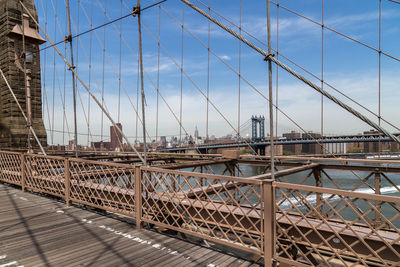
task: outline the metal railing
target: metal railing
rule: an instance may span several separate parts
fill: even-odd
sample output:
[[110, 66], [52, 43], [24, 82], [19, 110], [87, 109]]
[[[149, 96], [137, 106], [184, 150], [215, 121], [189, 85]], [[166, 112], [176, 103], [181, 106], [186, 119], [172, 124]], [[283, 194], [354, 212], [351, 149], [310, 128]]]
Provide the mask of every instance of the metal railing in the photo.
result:
[[[71, 158], [67, 158], [0, 151], [0, 181], [21, 186], [23, 190], [30, 190], [55, 196], [64, 199], [68, 205], [73, 202], [135, 218], [138, 228], [144, 223], [172, 230], [253, 253], [264, 258], [265, 266], [271, 266], [274, 261], [297, 266], [354, 266], [358, 264], [375, 266], [393, 266], [400, 262], [400, 197], [380, 195], [380, 189], [371, 194], [333, 188], [322, 187], [322, 182], [315, 178], [315, 186], [306, 185], [305, 181], [313, 176], [322, 179], [335, 180], [321, 172], [321, 165], [317, 164], [307, 171], [297, 167], [298, 173], [307, 174], [300, 184], [290, 183], [290, 176], [277, 181], [267, 179], [269, 175], [245, 178], [131, 165]], [[377, 182], [377, 175], [368, 175], [360, 180], [367, 180], [372, 176]], [[283, 174], [291, 174], [295, 171], [277, 172]]]
[[310, 265], [329, 266], [333, 265], [354, 266], [396, 266], [400, 261], [400, 198], [373, 194], [368, 194], [342, 190], [275, 182], [276, 194], [276, 216], [277, 244], [276, 259], [291, 264], [296, 264], [300, 262]]

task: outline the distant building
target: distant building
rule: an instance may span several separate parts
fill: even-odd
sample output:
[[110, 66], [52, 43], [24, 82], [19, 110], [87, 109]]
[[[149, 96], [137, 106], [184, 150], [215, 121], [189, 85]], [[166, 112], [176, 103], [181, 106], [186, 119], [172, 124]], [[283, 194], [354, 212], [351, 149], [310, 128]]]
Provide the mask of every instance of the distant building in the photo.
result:
[[[274, 145], [274, 155], [282, 155], [283, 153], [283, 145]], [[265, 155], [270, 155], [271, 151], [270, 146], [267, 146], [265, 149]]]
[[[302, 150], [302, 145], [300, 144], [291, 144], [289, 145], [283, 145], [283, 154], [294, 154], [296, 155], [301, 154]], [[284, 133], [282, 136], [288, 139], [294, 139], [301, 138], [301, 133], [295, 132], [296, 131], [292, 131], [289, 133]]]
[[252, 125], [252, 141], [260, 141], [265, 139], [265, 120], [264, 116], [253, 116], [251, 117]]
[[[309, 143], [311, 144], [304, 143], [306, 144], [302, 144], [302, 153], [309, 154], [322, 154], [323, 150], [321, 146], [321, 144], [315, 143]], [[303, 133], [302, 136], [303, 139], [317, 139], [322, 137], [322, 135], [318, 133], [315, 133], [309, 132], [307, 133]]]
[[110, 148], [110, 144], [112, 143], [108, 142], [98, 141], [100, 142], [91, 142], [91, 148], [97, 150], [104, 151], [111, 150]]
[[120, 123], [116, 123], [116, 127], [114, 126], [110, 126], [110, 136], [111, 142], [110, 146], [111, 150], [116, 150], [117, 148], [119, 149], [121, 148], [123, 143], [123, 139], [122, 134], [115, 128], [118, 127], [122, 132], [122, 124]]
[[338, 154], [342, 154], [347, 153], [348, 149], [348, 144], [346, 143], [325, 143], [324, 146], [324, 151], [329, 153]]
[[[366, 153], [378, 153], [379, 151], [384, 152], [398, 152], [400, 148], [399, 144], [395, 142], [381, 142], [379, 145], [379, 142], [364, 142], [363, 145], [364, 149], [363, 152]], [[367, 131], [363, 132], [363, 135], [379, 135], [379, 132], [373, 129], [369, 130], [371, 131]], [[383, 137], [382, 133], [381, 136]], [[380, 149], [379, 147], [380, 144]]]
[[166, 147], [167, 143], [167, 141], [166, 136], [161, 136], [159, 141], [158, 142], [158, 147], [164, 147], [162, 148]]
[[73, 151], [75, 148], [74, 144], [74, 140], [69, 140], [68, 145], [68, 149], [69, 151]]
[[196, 142], [199, 138], [199, 132], [197, 126], [195, 128], [194, 135], [194, 139]]
[[[105, 151], [126, 150], [126, 146], [123, 143], [123, 139], [122, 135], [114, 126], [110, 126], [110, 142], [98, 141], [100, 142], [91, 142], [91, 148], [93, 149]], [[122, 124], [116, 122], [116, 126], [122, 131]]]

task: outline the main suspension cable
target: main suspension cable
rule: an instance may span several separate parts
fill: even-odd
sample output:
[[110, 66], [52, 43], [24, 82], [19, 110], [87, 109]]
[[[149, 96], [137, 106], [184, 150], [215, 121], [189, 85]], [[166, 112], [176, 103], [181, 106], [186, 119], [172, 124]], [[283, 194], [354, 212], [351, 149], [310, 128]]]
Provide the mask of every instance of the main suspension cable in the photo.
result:
[[71, 71], [75, 72], [75, 75], [82, 85], [91, 96], [98, 106], [99, 106], [109, 119], [110, 121], [117, 130], [122, 136], [137, 155], [140, 160], [144, 163], [144, 160], [140, 154], [133, 145], [132, 145], [127, 137], [119, 127], [117, 127], [115, 122], [110, 115], [104, 108], [96, 97], [89, 89], [87, 86], [80, 77], [75, 71], [72, 67], [72, 66], [62, 54], [58, 48], [57, 48], [44, 30], [40, 25], [35, 18], [22, 2], [21, 0], [19, 2], [36, 25], [45, 36], [47, 40], [51, 43], [59, 55], [64, 61], [71, 69]]
[[273, 55], [266, 52], [260, 48], [251, 43], [247, 40], [239, 35], [235, 32], [221, 23], [217, 20], [210, 16], [187, 0], [181, 0], [193, 9], [210, 20], [229, 33], [237, 38], [242, 40], [246, 44], [265, 57], [265, 60], [269, 60], [278, 65], [285, 70], [318, 92], [322, 94], [341, 107], [380, 132], [391, 138], [394, 142], [400, 143], [400, 139], [394, 135], [378, 125], [360, 113], [338, 99], [329, 93], [321, 89], [321, 88], [287, 66], [273, 57]]
[[[132, 12], [130, 13], [113, 20], [97, 26], [93, 28], [92, 26], [90, 29], [70, 37], [72, 39], [85, 35], [93, 31], [97, 30], [124, 19], [129, 17], [132, 16]], [[160, 4], [169, 0], [163, 0], [153, 4], [152, 4], [141, 9], [140, 8], [140, 12], [144, 11]], [[50, 45], [40, 49], [40, 51], [42, 51], [50, 48], [54, 46]], [[65, 42], [65, 40], [61, 40], [63, 41], [59, 41], [54, 44], [56, 46]]]
[[[322, 79], [304, 67], [300, 65], [293, 60], [283, 54], [272, 48], [273, 52], [277, 54], [277, 58], [278, 60], [278, 55], [308, 74], [319, 81], [324, 83], [327, 86], [344, 97], [363, 109], [377, 118], [379, 117], [379, 115], [360, 103], [337, 88], [331, 84]], [[237, 29], [240, 27], [231, 20], [227, 18], [217, 11], [211, 8], [211, 11], [221, 18], [226, 21]], [[242, 32], [246, 34], [264, 46], [268, 46], [266, 43], [247, 31], [242, 27]], [[390, 126], [399, 131], [400, 131], [400, 127], [398, 127], [392, 123], [381, 117], [381, 120], [386, 123]], [[199, 0], [195, 0], [199, 3], [208, 9], [208, 6]], [[278, 8], [281, 6], [279, 4]]]

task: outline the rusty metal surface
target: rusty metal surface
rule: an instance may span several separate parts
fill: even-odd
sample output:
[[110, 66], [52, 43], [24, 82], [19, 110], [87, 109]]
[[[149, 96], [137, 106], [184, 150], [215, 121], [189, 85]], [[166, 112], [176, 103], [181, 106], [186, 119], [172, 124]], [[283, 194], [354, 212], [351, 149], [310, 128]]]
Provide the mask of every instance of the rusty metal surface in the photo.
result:
[[[146, 223], [253, 253], [266, 258], [268, 263], [272, 259], [289, 265], [348, 266], [374, 264], [378, 266], [392, 266], [400, 262], [400, 197], [381, 194], [382, 181], [388, 183], [397, 194], [400, 190], [391, 177], [400, 171], [394, 166], [385, 169], [379, 165], [370, 165], [360, 171], [361, 165], [356, 166], [333, 163], [327, 165], [322, 162], [297, 165], [288, 169], [281, 169], [276, 172], [276, 180], [271, 180], [268, 173], [251, 177], [239, 177], [161, 168], [88, 160], [5, 152], [0, 152], [0, 181], [24, 186], [26, 190], [41, 192], [63, 198], [67, 203], [74, 202], [134, 218], [139, 226]], [[343, 190], [341, 183], [330, 173], [331, 168], [358, 181], [349, 189]], [[292, 174], [302, 178], [293, 181]]]

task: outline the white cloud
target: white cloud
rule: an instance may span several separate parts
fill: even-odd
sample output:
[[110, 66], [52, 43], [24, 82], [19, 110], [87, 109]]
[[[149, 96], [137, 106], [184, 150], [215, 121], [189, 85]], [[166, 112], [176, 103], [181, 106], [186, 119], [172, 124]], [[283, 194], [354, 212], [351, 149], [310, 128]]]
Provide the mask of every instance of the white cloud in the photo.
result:
[[[279, 104], [280, 108], [306, 130], [311, 130], [316, 132], [320, 131], [320, 95], [308, 87], [299, 82], [292, 82], [279, 85]], [[340, 133], [355, 134], [371, 128], [370, 127], [325, 98], [324, 105], [325, 133]], [[183, 97], [183, 125], [190, 135], [194, 133], [194, 127], [198, 127], [201, 135], [205, 135], [206, 115], [206, 100], [198, 91], [188, 92], [185, 87]], [[338, 77], [336, 84], [341, 89], [350, 91], [362, 97], [355, 98], [369, 108], [375, 111], [376, 99], [369, 96], [376, 91], [375, 85], [376, 79], [365, 74], [351, 77]], [[213, 89], [210, 94], [211, 100], [235, 128], [237, 127], [238, 101], [235, 89], [229, 86], [225, 88]], [[400, 125], [398, 117], [398, 108], [397, 101], [400, 97], [400, 90], [395, 90], [400, 82], [400, 78], [395, 75], [386, 76], [381, 88], [386, 88], [386, 93], [382, 98], [382, 116], [396, 125]], [[242, 89], [243, 94], [241, 98], [241, 123], [245, 122], [253, 115], [263, 115], [268, 119], [268, 102], [243, 84]], [[168, 108], [160, 98], [159, 107], [159, 135], [179, 135], [179, 124]], [[121, 121], [126, 134], [134, 139], [136, 132], [136, 115], [126, 96], [122, 94], [121, 101]], [[229, 125], [215, 110], [210, 103], [209, 112], [209, 133], [217, 136], [221, 136], [234, 131]], [[156, 124], [156, 98], [152, 96], [147, 96], [146, 119], [147, 129], [150, 135], [154, 137]], [[90, 120], [92, 133], [98, 135], [101, 131], [101, 111], [92, 100]], [[180, 95], [161, 91], [178, 119], [180, 116]], [[113, 118], [117, 121], [118, 107], [118, 95], [107, 94], [104, 99]], [[278, 128], [280, 133], [292, 130], [301, 131], [279, 112]], [[80, 104], [78, 102], [78, 124], [79, 132], [87, 132], [87, 127]], [[55, 130], [62, 130], [62, 108], [56, 108]], [[67, 103], [66, 111], [70, 128], [73, 124], [73, 115], [71, 103]], [[376, 119], [365, 111], [341, 97], [338, 97], [375, 121]], [[111, 124], [104, 115], [103, 119], [104, 135], [109, 135], [109, 128]], [[55, 134], [55, 143], [62, 143], [62, 134]], [[265, 85], [256, 87], [267, 95], [267, 89]], [[85, 143], [88, 137], [80, 136], [79, 142]], [[87, 102], [87, 94], [82, 94], [85, 107]], [[138, 136], [142, 135], [141, 124], [138, 128]], [[136, 96], [131, 95], [134, 104], [136, 104]], [[47, 130], [48, 128], [48, 119], [44, 118]], [[384, 124], [388, 130], [394, 130]], [[99, 141], [99, 136], [94, 138]], [[182, 130], [182, 136], [186, 131]]]
[[227, 55], [224, 55], [220, 56], [221, 59], [226, 60], [230, 60], [231, 58], [231, 57]]

